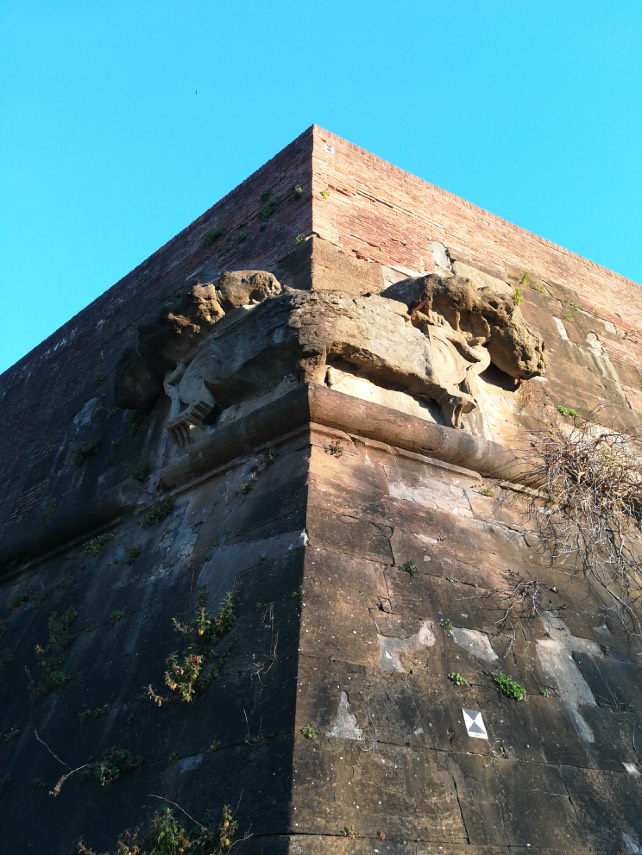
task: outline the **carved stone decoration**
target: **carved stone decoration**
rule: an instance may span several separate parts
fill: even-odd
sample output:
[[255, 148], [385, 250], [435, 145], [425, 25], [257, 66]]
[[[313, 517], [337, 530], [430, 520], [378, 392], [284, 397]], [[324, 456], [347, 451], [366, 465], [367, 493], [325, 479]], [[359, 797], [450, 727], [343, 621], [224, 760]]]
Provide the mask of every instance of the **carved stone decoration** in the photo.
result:
[[453, 426], [459, 426], [462, 414], [472, 411], [476, 406], [474, 395], [476, 378], [492, 363], [510, 377], [517, 381], [541, 375], [544, 371], [544, 343], [541, 335], [528, 324], [511, 296], [501, 294], [489, 287], [477, 288], [470, 279], [462, 277], [442, 277], [433, 274], [403, 281], [387, 288], [383, 296], [403, 302], [409, 309], [413, 325], [423, 330], [433, 344], [435, 372], [450, 393], [449, 399], [441, 405], [448, 422]]
[[[169, 429], [181, 447], [189, 442], [193, 431], [203, 427], [208, 414], [215, 406], [224, 409], [252, 398], [261, 397], [279, 384], [325, 383], [332, 366], [344, 367], [382, 387], [399, 390], [440, 406], [445, 423], [459, 428], [462, 414], [475, 408], [474, 379], [488, 367], [491, 361], [517, 381], [543, 372], [543, 345], [541, 337], [527, 325], [513, 300], [489, 291], [477, 291], [467, 279], [430, 276], [393, 285], [381, 296], [352, 296], [340, 291], [299, 291], [287, 288], [229, 323], [226, 319], [165, 377], [164, 389], [173, 402]], [[249, 296], [245, 292], [236, 302]]]
[[218, 279], [210, 283], [193, 285], [188, 291], [170, 300], [152, 321], [141, 325], [138, 330], [138, 340], [136, 346], [125, 351], [116, 368], [115, 392], [118, 406], [129, 409], [144, 409], [150, 405], [162, 389], [165, 375], [176, 370], [177, 365], [190, 353], [201, 338], [231, 309], [256, 303], [281, 291], [281, 286], [273, 275], [266, 271], [249, 271], [224, 272]]

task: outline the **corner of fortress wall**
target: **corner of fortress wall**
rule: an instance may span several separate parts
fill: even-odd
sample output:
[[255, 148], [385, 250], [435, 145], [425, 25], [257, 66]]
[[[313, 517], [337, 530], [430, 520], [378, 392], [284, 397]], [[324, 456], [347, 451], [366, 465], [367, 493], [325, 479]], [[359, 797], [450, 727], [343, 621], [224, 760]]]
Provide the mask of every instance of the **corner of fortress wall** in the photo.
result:
[[[641, 287], [412, 176], [315, 125], [0, 378], [3, 489], [0, 534], [0, 812], [5, 846], [16, 852], [113, 851], [126, 830], [159, 836], [158, 813], [169, 805], [191, 844], [250, 853], [471, 853], [642, 852], [640, 641], [622, 625], [612, 597], [542, 543], [535, 513], [542, 486], [532, 471], [533, 446], [541, 435], [567, 436], [578, 419], [589, 418], [592, 431], [634, 436], [642, 420]], [[449, 302], [466, 299], [472, 315], [486, 311], [488, 294], [511, 315], [496, 335], [544, 356], [528, 380], [507, 374], [518, 347], [491, 358], [492, 337], [481, 346]], [[233, 272], [266, 270], [278, 280]]]

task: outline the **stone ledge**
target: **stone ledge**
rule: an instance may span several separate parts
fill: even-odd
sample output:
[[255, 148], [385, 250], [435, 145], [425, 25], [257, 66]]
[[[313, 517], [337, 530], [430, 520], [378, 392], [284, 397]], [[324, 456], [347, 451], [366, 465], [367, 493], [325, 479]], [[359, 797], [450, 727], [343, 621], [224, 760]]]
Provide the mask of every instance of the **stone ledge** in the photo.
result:
[[[443, 426], [315, 384], [307, 384], [223, 427], [192, 446], [180, 459], [160, 470], [157, 489], [171, 492], [193, 479], [296, 429], [312, 423], [425, 456], [490, 477], [513, 483], [523, 483], [527, 470], [513, 452], [497, 443], [448, 427]], [[55, 519], [38, 527], [30, 518], [15, 526], [0, 542], [0, 575], [11, 571], [18, 561], [47, 553], [76, 538], [85, 536], [135, 508], [140, 498], [140, 488], [131, 481], [88, 503], [71, 502], [57, 511]]]

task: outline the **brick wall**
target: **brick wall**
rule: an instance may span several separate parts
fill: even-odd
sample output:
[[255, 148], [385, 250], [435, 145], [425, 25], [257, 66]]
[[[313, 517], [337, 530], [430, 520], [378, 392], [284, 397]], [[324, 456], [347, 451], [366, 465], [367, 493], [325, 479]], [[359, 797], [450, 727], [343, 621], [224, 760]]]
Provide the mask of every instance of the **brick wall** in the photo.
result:
[[[642, 288], [634, 282], [504, 220], [408, 173], [315, 125], [313, 153], [314, 232], [343, 250], [371, 261], [412, 272], [431, 272], [434, 268], [429, 242], [435, 240], [445, 244], [453, 255], [498, 272], [502, 276], [519, 275], [523, 272], [551, 283], [558, 283], [574, 292], [579, 307], [617, 325], [621, 346], [616, 358], [634, 365], [642, 365]], [[326, 199], [320, 195], [326, 188], [330, 192]]]
[[[294, 249], [296, 234], [311, 232], [311, 209], [310, 204], [312, 132], [310, 128], [267, 163], [18, 362], [0, 377], [0, 468], [2, 488], [0, 492], [0, 534], [3, 528], [41, 506], [54, 457], [64, 440], [71, 420], [89, 398], [103, 395], [108, 406], [113, 383], [111, 373], [123, 349], [134, 341], [138, 323], [184, 282], [186, 276], [206, 262], [222, 269], [278, 269], [278, 261]], [[259, 214], [267, 192], [278, 205], [272, 217], [264, 221]], [[204, 247], [203, 236], [218, 225], [226, 231], [212, 248]], [[299, 200], [292, 190], [298, 184], [305, 191]]]

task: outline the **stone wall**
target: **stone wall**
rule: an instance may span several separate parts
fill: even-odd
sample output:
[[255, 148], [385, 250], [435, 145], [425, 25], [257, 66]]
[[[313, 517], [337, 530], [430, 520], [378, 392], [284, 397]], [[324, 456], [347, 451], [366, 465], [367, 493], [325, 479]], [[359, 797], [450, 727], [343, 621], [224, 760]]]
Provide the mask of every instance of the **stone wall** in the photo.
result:
[[[612, 598], [545, 548], [535, 524], [542, 497], [532, 472], [533, 446], [543, 436], [567, 436], [577, 424], [635, 434], [642, 416], [639, 286], [432, 187], [315, 126], [2, 377], [2, 522], [0, 546], [0, 810], [4, 845], [14, 852], [115, 852], [118, 837], [139, 827], [142, 842], [154, 815], [169, 805], [192, 837], [203, 822], [214, 835], [206, 851], [303, 855], [360, 851], [384, 855], [642, 852], [642, 729], [638, 640], [623, 628]], [[490, 360], [491, 340], [478, 314], [462, 319], [402, 295], [436, 285], [432, 272], [449, 298], [491, 304], [518, 338], [544, 347], [544, 364], [520, 377]], [[136, 395], [137, 376], [122, 353], [141, 353], [150, 339], [168, 389], [137, 410], [118, 407], [116, 369]], [[259, 296], [230, 301], [222, 271], [257, 269], [277, 275]], [[190, 300], [213, 311], [197, 330]], [[226, 845], [225, 805], [238, 827]], [[466, 402], [456, 427], [449, 406]], [[204, 236], [220, 226], [225, 231], [206, 247]], [[640, 556], [640, 538], [628, 544]]]

